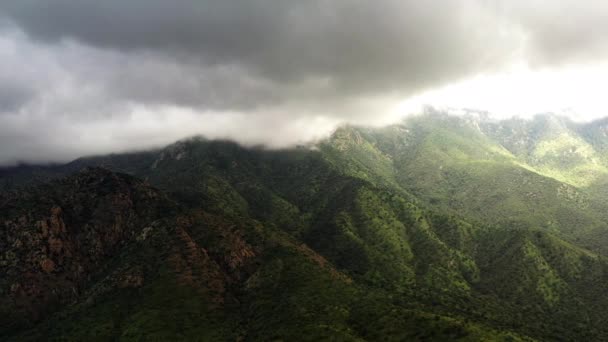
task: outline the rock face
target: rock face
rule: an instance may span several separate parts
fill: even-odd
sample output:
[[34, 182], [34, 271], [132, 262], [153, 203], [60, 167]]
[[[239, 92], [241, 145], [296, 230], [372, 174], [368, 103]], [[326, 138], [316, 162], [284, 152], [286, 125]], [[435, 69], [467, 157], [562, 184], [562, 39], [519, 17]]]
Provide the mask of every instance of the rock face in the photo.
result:
[[[0, 299], [4, 308], [11, 307], [25, 320], [37, 320], [56, 307], [76, 301], [90, 279], [122, 248], [133, 241], [147, 225], [172, 208], [170, 202], [158, 191], [128, 176], [113, 173], [103, 169], [96, 168], [86, 170], [71, 177], [23, 192], [4, 193], [0, 195], [0, 223], [2, 230], [0, 237], [0, 285], [8, 295]], [[129, 275], [122, 280], [123, 286], [137, 286], [142, 284], [141, 276]]]
[[[85, 338], [113, 339], [122, 332], [116, 327], [98, 336], [99, 331], [64, 333], [67, 325], [79, 330], [89, 319], [101, 326], [123, 323], [127, 314], [145, 317], [151, 327], [135, 329], [137, 334], [146, 334], [159, 324], [167, 323], [167, 319], [157, 317], [157, 312], [169, 312], [182, 318], [169, 317], [179, 324], [184, 320], [191, 320], [201, 328], [200, 332], [189, 332], [198, 336], [206, 331], [221, 330], [230, 325], [231, 329], [243, 318], [233, 312], [230, 319], [216, 318], [240, 305], [241, 297], [247, 297], [242, 291], [250, 278], [264, 279], [259, 270], [264, 253], [273, 253], [277, 250], [295, 252], [298, 267], [303, 263], [318, 267], [317, 271], [327, 275], [330, 283], [346, 284], [349, 280], [313, 251], [284, 236], [266, 238], [260, 235], [263, 230], [258, 222], [246, 219], [235, 222], [201, 209], [184, 209], [156, 189], [133, 177], [99, 168], [88, 168], [76, 174], [39, 186], [18, 191], [0, 193], [0, 341], [10, 337], [19, 340], [35, 340], [52, 338]], [[236, 330], [209, 337], [214, 340], [237, 334]], [[181, 327], [163, 328], [175, 334], [180, 333]], [[95, 311], [107, 304], [111, 308], [101, 312]], [[32, 331], [37, 335], [27, 336]], [[92, 318], [81, 318], [89, 314]]]

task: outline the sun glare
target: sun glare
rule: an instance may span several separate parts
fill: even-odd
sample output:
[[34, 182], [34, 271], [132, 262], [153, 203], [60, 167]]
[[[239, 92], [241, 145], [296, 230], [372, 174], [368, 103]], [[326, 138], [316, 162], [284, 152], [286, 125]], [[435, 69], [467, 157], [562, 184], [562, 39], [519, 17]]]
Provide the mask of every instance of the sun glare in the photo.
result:
[[608, 84], [608, 65], [575, 66], [555, 69], [534, 70], [526, 66], [514, 66], [505, 72], [488, 75], [480, 75], [439, 88], [424, 92], [406, 100], [400, 104], [400, 111], [406, 114], [420, 111], [420, 107], [429, 106], [444, 109], [459, 109], [463, 108], [487, 111], [499, 118], [515, 116], [528, 117], [539, 113], [550, 112], [566, 115], [574, 120], [585, 121], [604, 116], [608, 111], [608, 104], [604, 90]]

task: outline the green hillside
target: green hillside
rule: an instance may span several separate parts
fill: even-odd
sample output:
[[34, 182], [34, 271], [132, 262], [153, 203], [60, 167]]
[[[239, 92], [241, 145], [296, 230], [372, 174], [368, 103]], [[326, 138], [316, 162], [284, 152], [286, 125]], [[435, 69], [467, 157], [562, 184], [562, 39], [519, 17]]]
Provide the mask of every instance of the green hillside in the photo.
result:
[[276, 151], [242, 147], [228, 141], [184, 140], [157, 151], [79, 159], [66, 165], [5, 170], [0, 175], [7, 191], [0, 192], [0, 221], [2, 225], [0, 264], [0, 337], [10, 340], [38, 340], [48, 337], [59, 340], [226, 340], [230, 341], [311, 340], [374, 341], [378, 340], [551, 341], [607, 340], [608, 266], [606, 256], [608, 237], [601, 186], [605, 155], [599, 131], [553, 117], [539, 117], [533, 120], [492, 121], [478, 116], [454, 117], [436, 113], [411, 118], [398, 125], [381, 128], [343, 127], [315, 147]]
[[[576, 133], [582, 128], [561, 118], [540, 116], [531, 121], [512, 119], [508, 121], [494, 121], [472, 116], [463, 118], [441, 114], [430, 114], [407, 120], [402, 124], [380, 129], [344, 128], [356, 132], [364, 141], [348, 150], [348, 160], [365, 161], [357, 156], [362, 153], [360, 144], [367, 144], [391, 166], [377, 170], [375, 177], [380, 177], [387, 182], [395, 181], [398, 187], [433, 207], [462, 215], [475, 221], [511, 227], [530, 227], [543, 229], [604, 254], [608, 245], [603, 232], [607, 229], [605, 181], [605, 153], [586, 142], [586, 138]], [[378, 163], [371, 161], [360, 168], [370, 167]], [[337, 151], [341, 146], [333, 144], [327, 147]]]

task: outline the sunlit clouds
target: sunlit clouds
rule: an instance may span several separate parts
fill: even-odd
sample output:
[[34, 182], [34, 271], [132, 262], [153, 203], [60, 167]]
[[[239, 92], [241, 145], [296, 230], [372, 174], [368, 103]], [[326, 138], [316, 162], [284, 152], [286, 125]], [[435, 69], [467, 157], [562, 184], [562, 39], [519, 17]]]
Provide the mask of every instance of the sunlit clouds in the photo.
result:
[[8, 1], [0, 4], [0, 163], [65, 161], [82, 155], [154, 148], [193, 135], [234, 140], [242, 144], [278, 148], [310, 143], [327, 136], [340, 124], [386, 125], [429, 106], [456, 112], [464, 108], [487, 111], [496, 117], [529, 116], [542, 112], [555, 112], [578, 120], [588, 120], [608, 114], [602, 94], [608, 74], [608, 30], [603, 23], [608, 6], [600, 2], [560, 1], [515, 1], [453, 0], [429, 2], [415, 0], [347, 1], [233, 0], [177, 1], [143, 0], [88, 2], [73, 0]]

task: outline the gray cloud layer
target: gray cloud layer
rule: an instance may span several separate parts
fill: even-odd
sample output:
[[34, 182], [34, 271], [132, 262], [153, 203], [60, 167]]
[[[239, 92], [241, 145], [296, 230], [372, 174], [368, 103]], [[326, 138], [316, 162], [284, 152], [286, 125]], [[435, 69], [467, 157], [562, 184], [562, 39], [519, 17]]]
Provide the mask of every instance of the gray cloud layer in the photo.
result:
[[582, 6], [577, 2], [464, 0], [428, 1], [396, 0], [367, 1], [363, 0], [224, 0], [210, 1], [112, 0], [89, 2], [74, 0], [8, 0], [0, 3], [0, 138], [0, 164], [22, 160], [35, 161], [64, 160], [86, 154], [155, 146], [192, 134], [232, 138], [242, 142], [284, 146], [325, 134], [340, 121], [373, 123], [382, 121], [382, 113], [397, 100], [422, 90], [479, 73], [497, 70], [521, 57], [543, 66], [605, 56], [606, 37], [600, 21], [608, 6]]
[[4, 11], [32, 36], [45, 41], [54, 42], [69, 36], [90, 45], [121, 50], [149, 49], [174, 56], [197, 60], [208, 65], [243, 65], [255, 73], [272, 80], [298, 82], [311, 78], [327, 78], [345, 88], [366, 88], [416, 86], [463, 73], [495, 59], [497, 54], [496, 29], [487, 23], [481, 7], [474, 2], [456, 1], [429, 2], [394, 0], [375, 2], [360, 0], [338, 1], [321, 0], [311, 1], [273, 0], [191, 1], [131, 0], [126, 2], [117, 0], [89, 3], [74, 0], [30, 1], [25, 0], [4, 6]]

